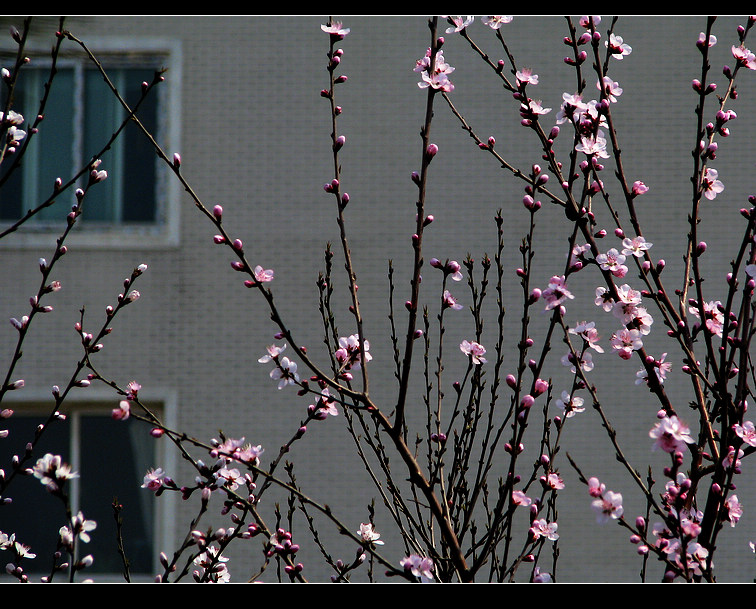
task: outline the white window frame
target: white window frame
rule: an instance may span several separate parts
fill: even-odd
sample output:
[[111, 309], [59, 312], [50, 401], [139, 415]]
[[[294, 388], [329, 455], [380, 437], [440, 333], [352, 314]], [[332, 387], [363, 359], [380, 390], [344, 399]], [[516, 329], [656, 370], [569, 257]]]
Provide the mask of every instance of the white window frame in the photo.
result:
[[[127, 247], [131, 249], [173, 249], [179, 245], [179, 209], [181, 193], [180, 185], [167, 167], [158, 167], [159, 181], [156, 199], [156, 222], [151, 224], [84, 223], [69, 235], [67, 243], [79, 249], [110, 249]], [[96, 56], [123, 56], [127, 58], [135, 57], [134, 65], [138, 65], [138, 57], [164, 57], [164, 67], [169, 68], [165, 82], [158, 85], [153, 93], [159, 95], [158, 117], [164, 150], [170, 156], [175, 151], [180, 151], [180, 137], [182, 118], [181, 106], [182, 54], [180, 41], [171, 39], [137, 38], [95, 38], [84, 40]], [[51, 237], [61, 232], [65, 224], [62, 217], [58, 223], [28, 221], [17, 231], [0, 240], [0, 249], [36, 249], [49, 246]], [[73, 43], [66, 43], [63, 48], [59, 61], [61, 65], [70, 66], [73, 57], [76, 63], [82, 65], [82, 54], [74, 49]], [[49, 56], [49, 46], [41, 42], [27, 44], [28, 54], [42, 58]], [[108, 179], [120, 179], [111, 172]], [[60, 176], [65, 180], [72, 176]]]

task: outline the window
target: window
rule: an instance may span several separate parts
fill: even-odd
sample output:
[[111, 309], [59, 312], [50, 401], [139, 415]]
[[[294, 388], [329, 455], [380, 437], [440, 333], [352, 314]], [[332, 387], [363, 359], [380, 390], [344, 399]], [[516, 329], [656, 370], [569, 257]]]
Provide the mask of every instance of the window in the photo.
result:
[[[140, 420], [114, 421], [110, 415], [115, 399], [98, 405], [80, 404], [72, 407], [65, 422], [53, 423], [43, 434], [28, 468], [47, 453], [59, 455], [80, 476], [71, 480], [66, 488], [75, 514], [81, 511], [87, 519], [98, 523], [89, 543], [79, 545], [80, 556], [92, 553], [95, 562], [77, 578], [92, 578], [96, 581], [122, 581], [123, 563], [116, 546], [117, 530], [112, 505], [115, 498], [122, 506], [123, 540], [133, 580], [152, 578], [159, 568], [155, 563], [160, 546], [164, 543], [166, 503], [141, 487], [145, 473], [161, 461], [161, 443], [150, 436], [148, 427]], [[40, 480], [31, 475], [13, 479], [7, 494], [14, 502], [0, 507], [0, 530], [7, 534], [15, 533], [18, 541], [30, 547], [36, 558], [24, 561], [24, 568], [34, 582], [37, 575], [48, 575], [56, 545], [59, 528], [67, 523], [63, 502], [49, 494]], [[46, 411], [30, 404], [14, 405], [15, 415], [2, 421], [2, 427], [9, 430], [8, 438], [0, 440], [0, 468], [10, 471], [9, 463], [14, 454], [23, 455], [25, 445], [32, 438], [38, 425], [46, 419]]]
[[[175, 182], [161, 163], [148, 141], [135, 124], [129, 123], [113, 145], [101, 154], [108, 141], [127, 115], [91, 61], [82, 56], [62, 56], [57, 63], [57, 71], [39, 130], [32, 138], [19, 168], [13, 172], [0, 191], [0, 224], [10, 224], [48, 198], [57, 177], [67, 182], [94, 157], [99, 157], [109, 177], [89, 191], [84, 202], [84, 212], [77, 223], [77, 233], [86, 235], [155, 235], [172, 240], [175, 229]], [[165, 52], [117, 52], [105, 50], [99, 53], [94, 49], [112, 82], [132, 108], [140, 98], [142, 82], [151, 82], [156, 71], [168, 66], [171, 55]], [[174, 141], [178, 113], [174, 99], [176, 85], [164, 83], [153, 89], [140, 106], [136, 116], [163, 147]], [[41, 58], [22, 68], [15, 90], [12, 108], [23, 115], [26, 127], [37, 114], [51, 66]], [[72, 188], [25, 224], [24, 231], [45, 232], [59, 228], [75, 199]], [[9, 156], [0, 167], [0, 177], [9, 171], [13, 159]], [[7, 92], [4, 88], [0, 100], [4, 105]], [[172, 69], [170, 74], [175, 77], [179, 72]]]

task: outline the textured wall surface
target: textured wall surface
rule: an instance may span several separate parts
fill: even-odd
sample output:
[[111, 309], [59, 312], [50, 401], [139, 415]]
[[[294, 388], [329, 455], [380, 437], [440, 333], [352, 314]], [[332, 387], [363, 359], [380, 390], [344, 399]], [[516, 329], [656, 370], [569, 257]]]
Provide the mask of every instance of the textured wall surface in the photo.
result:
[[[183, 172], [205, 205], [223, 204], [228, 231], [243, 240], [250, 262], [275, 270], [274, 293], [283, 316], [316, 361], [324, 363], [316, 283], [326, 242], [335, 244], [335, 289], [346, 286], [333, 201], [321, 187], [332, 178], [329, 108], [319, 91], [327, 86], [325, 17], [91, 17], [71, 17], [66, 26], [83, 40], [123, 39], [125, 52], [142, 40], [178, 41], [177, 66], [167, 66], [165, 85], [179, 92], [180, 129], [168, 152], [180, 151]], [[244, 436], [274, 456], [295, 431], [309, 403], [290, 390], [278, 391], [259, 359], [275, 332], [265, 304], [230, 267], [230, 250], [213, 245], [214, 228], [181, 193], [177, 244], [149, 248], [131, 241], [71, 250], [57, 270], [64, 289], [55, 296], [56, 314], [45, 318], [31, 335], [19, 371], [30, 387], [46, 389], [67, 376], [80, 348], [72, 329], [82, 306], [99, 313], [121, 289], [121, 281], [139, 262], [150, 265], [139, 286], [143, 298], [119, 320], [99, 359], [104, 370], [124, 383], [137, 378], [148, 397], [156, 387], [176, 395], [176, 426], [199, 438]], [[390, 258], [396, 269], [396, 300], [403, 329], [417, 192], [409, 173], [419, 168], [425, 96], [412, 69], [430, 43], [425, 17], [345, 17], [351, 32], [343, 43], [342, 70], [350, 79], [338, 88], [339, 128], [348, 140], [341, 156], [344, 188], [351, 196], [346, 218], [371, 350], [371, 394], [389, 412], [396, 394], [388, 320], [387, 263]], [[634, 48], [631, 55], [611, 65], [611, 73], [625, 91], [613, 108], [626, 174], [651, 186], [637, 207], [655, 256], [667, 260], [666, 280], [678, 288], [691, 194], [691, 150], [695, 144], [695, 99], [689, 83], [700, 74], [700, 56], [694, 44], [706, 22], [702, 17], [621, 18], [615, 30]], [[436, 218], [425, 234], [424, 259], [492, 256], [496, 246], [495, 212], [502, 208], [506, 229], [507, 329], [515, 365], [519, 322], [518, 248], [529, 218], [521, 204], [524, 185], [477, 148], [442, 101], [438, 99], [431, 137], [441, 150], [432, 164], [427, 209]], [[632, 518], [646, 509], [628, 474], [617, 465], [598, 417], [589, 408], [565, 427], [557, 460], [566, 485], [559, 504], [560, 555], [557, 576], [560, 581], [637, 581], [640, 562], [624, 530], [612, 525], [597, 526], [586, 493], [564, 453], [625, 497], [626, 514]], [[380, 500], [359, 462], [341, 416], [313, 426], [290, 454], [299, 483], [308, 494], [331, 507], [356, 532], [373, 496], [378, 506], [377, 530], [386, 532], [383, 553], [397, 562], [405, 553], [381, 517]], [[732, 249], [753, 184], [756, 74], [741, 77], [731, 137], [721, 141], [717, 164], [727, 189], [713, 202], [705, 202], [701, 230], [710, 248], [704, 261], [712, 298], [719, 298]], [[461, 37], [447, 34], [443, 53], [454, 68], [452, 101], [481, 137], [495, 136], [497, 151], [524, 171], [542, 160], [536, 141], [519, 123], [518, 106]], [[644, 477], [650, 463], [660, 489], [665, 459], [652, 451], [648, 433], [659, 407], [645, 388], [634, 384], [637, 361], [626, 362], [606, 352], [592, 373], [602, 403], [631, 462]], [[541, 78], [530, 94], [554, 110], [542, 120], [550, 128], [565, 92], [575, 91], [575, 73], [564, 65], [566, 24], [563, 17], [517, 18], [502, 31], [519, 65], [531, 67]], [[11, 235], [0, 253], [0, 316], [14, 317], [36, 287], [36, 261], [53, 247], [16, 247]], [[537, 215], [534, 283], [542, 287], [563, 268], [569, 226], [561, 210], [547, 203]], [[746, 515], [736, 529], [723, 532], [717, 558], [721, 580], [752, 579], [753, 557], [746, 542], [756, 536], [755, 497], [743, 494]], [[615, 324], [592, 304], [598, 275], [589, 269], [575, 277], [576, 300], [568, 305], [567, 322], [595, 319], [606, 348]], [[474, 332], [471, 317], [463, 311], [447, 314], [445, 392], [464, 371], [465, 362], [456, 346]], [[724, 18], [716, 25], [720, 43], [713, 50], [713, 80], [720, 81], [722, 64], [731, 63], [737, 19]], [[229, 564], [233, 581], [243, 581], [259, 561], [258, 542], [237, 544]], [[690, 396], [678, 354], [669, 349], [674, 366], [668, 386], [674, 401], [693, 423], [696, 416], [684, 406]], [[334, 557], [351, 560], [355, 548], [323, 522], [322, 533]], [[563, 345], [557, 339], [547, 368], [557, 398], [568, 379], [559, 361]], [[477, 20], [469, 33], [496, 61], [502, 53], [490, 31]], [[318, 565], [318, 551], [302, 551], [306, 577], [323, 582], [330, 574]], [[194, 507], [176, 502], [172, 534], [183, 539]], [[426, 267], [424, 302], [435, 308], [440, 277]], [[667, 351], [666, 330], [659, 321], [647, 343], [651, 354]], [[336, 312], [342, 336], [355, 331], [342, 299]], [[621, 200], [608, 161], [604, 179], [616, 202]], [[175, 458], [173, 478], [192, 480], [191, 471]], [[616, 246], [607, 210], [599, 207], [597, 215]], [[493, 346], [495, 318], [489, 316], [484, 335]], [[272, 521], [272, 495], [260, 507]], [[307, 529], [300, 523], [295, 532], [307, 547]], [[468, 307], [471, 297], [459, 286], [460, 300]], [[419, 392], [409, 407], [423, 409]], [[3, 356], [13, 351], [10, 339], [2, 347]]]

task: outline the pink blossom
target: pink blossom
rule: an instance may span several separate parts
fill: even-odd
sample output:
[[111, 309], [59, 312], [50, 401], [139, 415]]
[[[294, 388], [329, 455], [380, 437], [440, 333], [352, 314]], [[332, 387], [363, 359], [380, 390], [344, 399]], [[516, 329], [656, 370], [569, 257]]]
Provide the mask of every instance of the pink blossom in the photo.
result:
[[737, 495], [729, 495], [725, 501], [725, 506], [727, 510], [727, 518], [729, 521], [732, 528], [736, 525], [743, 514], [743, 509], [741, 504], [738, 499]]
[[542, 296], [547, 302], [545, 310], [549, 311], [562, 304], [566, 299], [574, 299], [574, 295], [566, 288], [566, 281], [564, 275], [560, 276], [552, 276], [546, 289], [542, 290]]
[[[591, 352], [586, 351], [581, 354], [579, 352], [577, 355], [579, 359], [577, 363], [583, 372], [589, 372], [594, 368], [594, 364]], [[562, 365], [567, 366], [571, 366], [571, 371], [574, 375], [577, 369], [576, 364], [576, 358], [571, 351], [561, 357], [561, 361]]]
[[605, 93], [611, 103], [616, 103], [619, 96], [623, 93], [623, 89], [620, 87], [618, 82], [614, 81], [608, 76], [604, 76], [603, 81], [603, 87], [601, 81], [597, 81], [597, 88]]
[[632, 239], [628, 238], [624, 238], [622, 243], [623, 247], [622, 253], [626, 256], [632, 255], [639, 258], [644, 256], [644, 252], [650, 249], [653, 244], [645, 241], [645, 237], [638, 236]]
[[476, 342], [472, 341], [463, 340], [460, 346], [460, 350], [467, 355], [472, 358], [472, 362], [477, 365], [486, 363], [488, 361], [482, 356], [486, 353], [486, 349], [483, 346]]
[[384, 543], [380, 538], [380, 534], [375, 531], [372, 523], [361, 523], [359, 530], [357, 533], [362, 539], [365, 542], [369, 544], [383, 545]]
[[534, 74], [531, 68], [523, 68], [517, 71], [515, 75], [517, 80], [519, 84], [528, 84], [537, 85], [539, 78], [537, 74]]
[[292, 385], [298, 383], [300, 379], [297, 370], [297, 364], [286, 357], [283, 357], [278, 364], [278, 366], [270, 372], [270, 377], [274, 380], [278, 380], [278, 388], [279, 390], [288, 385]]
[[453, 91], [454, 86], [448, 78], [448, 75], [453, 72], [455, 68], [451, 66], [444, 61], [443, 51], [437, 51], [435, 57], [435, 62], [432, 69], [430, 63], [431, 53], [431, 49], [428, 48], [424, 57], [416, 61], [414, 72], [420, 72], [422, 80], [418, 85], [421, 89], [429, 87], [447, 92]]
[[624, 56], [628, 55], [632, 52], [632, 48], [628, 44], [624, 43], [623, 38], [612, 33], [611, 33], [608, 40], [605, 42], [607, 47], [612, 56], [618, 60], [622, 60]]
[[601, 16], [597, 15], [590, 15], [586, 16], [581, 16], [579, 22], [582, 27], [587, 29], [591, 29], [591, 27], [595, 27], [599, 25], [601, 21]]
[[580, 336], [587, 344], [591, 348], [600, 353], [603, 353], [603, 348], [597, 344], [600, 337], [599, 337], [598, 332], [595, 327], [595, 321], [587, 322], [583, 321], [578, 323], [575, 327], [570, 329], [568, 333]]
[[512, 501], [515, 505], [520, 506], [526, 507], [532, 505], [532, 499], [526, 495], [523, 491], [519, 490], [513, 490], [512, 493]]
[[551, 541], [555, 541], [560, 537], [557, 533], [558, 525], [556, 522], [549, 523], [544, 519], [537, 519], [539, 520], [534, 520], [529, 530], [536, 540], [537, 538], [545, 537]]
[[130, 403], [126, 400], [121, 400], [118, 407], [112, 410], [112, 418], [115, 420], [127, 420], [130, 415]]
[[[339, 363], [343, 370], [360, 370], [362, 362], [359, 335], [355, 334], [348, 337], [341, 337], [338, 339], [339, 347], [335, 353], [335, 357]], [[368, 352], [370, 347], [369, 341], [365, 340], [363, 346], [365, 362], [371, 361], [372, 357]]]
[[596, 135], [589, 135], [581, 136], [580, 142], [575, 147], [576, 152], [581, 152], [589, 156], [594, 156], [600, 158], [609, 158], [609, 155], [606, 149], [607, 147], [607, 141], [600, 130]]
[[[703, 303], [703, 310], [706, 328], [711, 333], [720, 337], [722, 336], [725, 321], [723, 312], [720, 310], [721, 302], [717, 300]], [[689, 306], [689, 312], [700, 318], [699, 306]]]
[[560, 400], [558, 398], [555, 405], [563, 411], [563, 417], [570, 418], [579, 413], [584, 412], [584, 398], [577, 396], [572, 396], [568, 391], [562, 391]]
[[270, 269], [264, 269], [259, 265], [254, 268], [254, 275], [257, 282], [261, 283], [273, 281], [274, 277], [274, 271]]
[[701, 187], [704, 195], [707, 199], [712, 200], [724, 190], [724, 185], [718, 178], [718, 171], [712, 168], [707, 168], [705, 174], [702, 179]]
[[[671, 362], [666, 362], [665, 359], [668, 353], [663, 353], [660, 359], [654, 360], [653, 364], [655, 373], [660, 384], [663, 385], [669, 372], [671, 371], [672, 367]], [[648, 374], [646, 368], [643, 368], [636, 373], [636, 379], [635, 384], [639, 385], [644, 382], [647, 382]]]
[[634, 181], [632, 188], [632, 192], [634, 196], [644, 195], [650, 189], [641, 181]]
[[343, 38], [350, 32], [350, 28], [343, 28], [342, 22], [336, 21], [326, 25], [321, 25], [322, 31], [336, 37]]
[[165, 474], [161, 467], [156, 469], [150, 469], [144, 477], [143, 484], [140, 488], [145, 488], [152, 491], [157, 491], [162, 487], [165, 476]]
[[735, 424], [733, 428], [737, 436], [741, 438], [743, 441], [751, 446], [756, 447], [756, 428], [751, 420], [743, 422], [743, 425]]
[[619, 519], [622, 515], [624, 511], [622, 504], [623, 499], [621, 494], [610, 491], [605, 491], [601, 496], [593, 501], [591, 505], [597, 516], [597, 522], [601, 524], [608, 522], [611, 519]]
[[614, 333], [611, 338], [611, 343], [612, 347], [622, 359], [630, 359], [632, 352], [641, 349], [643, 345], [639, 330], [623, 328]]
[[708, 42], [705, 33], [701, 32], [698, 39], [697, 44], [701, 46], [705, 46], [712, 47], [716, 45], [717, 39], [715, 35], [709, 35]]
[[513, 20], [513, 16], [509, 15], [509, 16], [481, 16], [481, 22], [486, 25], [495, 30], [499, 29], [503, 25], [509, 23]]
[[416, 554], [412, 554], [400, 560], [400, 564], [406, 571], [410, 571], [415, 577], [419, 577], [425, 581], [429, 581], [433, 579], [434, 564], [431, 558], [423, 557]]
[[733, 45], [731, 48], [733, 57], [737, 60], [738, 64], [752, 70], [756, 70], [756, 56], [748, 49], [741, 45], [737, 46]]
[[668, 453], [680, 452], [685, 449], [686, 444], [694, 444], [695, 440], [690, 435], [690, 429], [679, 420], [678, 417], [674, 416], [665, 417], [660, 420], [649, 433], [649, 436], [655, 440], [654, 449], [659, 448]]
[[474, 16], [447, 16], [447, 20], [452, 24], [452, 27], [447, 28], [446, 31], [447, 34], [456, 33], [461, 31], [468, 27], [474, 20]]
[[285, 343], [280, 347], [275, 345], [271, 345], [266, 348], [268, 353], [259, 358], [258, 361], [260, 363], [266, 363], [272, 360], [277, 359], [281, 352], [285, 351], [286, 345]]
[[456, 310], [461, 310], [463, 307], [463, 305], [457, 302], [456, 298], [447, 290], [445, 290], [443, 296], [443, 308], [450, 308]]
[[550, 472], [547, 476], [543, 476], [541, 480], [548, 487], [555, 490], [560, 490], [566, 487], [562, 478], [555, 472]]
[[588, 491], [590, 496], [595, 497], [600, 497], [604, 494], [605, 490], [605, 485], [599, 481], [599, 479], [595, 477], [591, 477], [588, 481]]
[[611, 248], [606, 253], [602, 253], [596, 256], [596, 261], [602, 270], [609, 271], [615, 276], [620, 278], [625, 276], [628, 270], [627, 266], [623, 264], [625, 262], [626, 256], [618, 252], [617, 248]]

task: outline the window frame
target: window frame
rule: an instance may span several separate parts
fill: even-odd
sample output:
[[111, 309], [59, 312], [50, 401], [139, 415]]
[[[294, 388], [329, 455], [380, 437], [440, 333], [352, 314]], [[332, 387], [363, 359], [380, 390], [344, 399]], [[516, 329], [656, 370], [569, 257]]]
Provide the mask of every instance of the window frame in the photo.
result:
[[[158, 166], [156, 176], [158, 182], [156, 192], [156, 217], [153, 223], [86, 222], [83, 214], [81, 227], [77, 226], [68, 237], [69, 244], [81, 248], [105, 249], [109, 248], [156, 249], [176, 248], [179, 244], [179, 206], [181, 193], [180, 186], [166, 168]], [[126, 67], [140, 67], [140, 60], [158, 58], [169, 71], [169, 77], [152, 92], [158, 96], [158, 115], [161, 144], [169, 155], [171, 150], [180, 150], [181, 106], [181, 84], [182, 58], [180, 41], [171, 39], [113, 37], [109, 38], [94, 37], [86, 40], [87, 45], [98, 58], [114, 60]], [[50, 236], [61, 232], [65, 219], [52, 221], [31, 221], [24, 223], [20, 230], [0, 240], [0, 249], [19, 248], [37, 248], [50, 245]], [[77, 70], [83, 70], [88, 58], [78, 49], [69, 44], [62, 47], [58, 65], [67, 67], [78, 65]], [[34, 40], [27, 44], [28, 53], [43, 70], [50, 49], [41, 41]], [[0, 47], [5, 66], [10, 60], [12, 50]], [[85, 119], [74, 116], [74, 124]], [[108, 179], [119, 179], [111, 173]], [[6, 220], [0, 227], [12, 224]], [[73, 176], [60, 176], [64, 181]], [[80, 149], [80, 141], [72, 144]], [[26, 125], [30, 120], [25, 116]]]
[[[165, 493], [156, 499], [147, 489], [136, 489], [151, 495], [148, 499], [155, 502], [153, 546], [151, 552], [152, 561], [150, 573], [131, 573], [132, 581], [154, 581], [154, 577], [162, 568], [159, 562], [159, 552], [176, 547], [176, 534], [174, 526], [179, 503], [177, 493]], [[79, 395], [67, 399], [61, 410], [69, 416], [99, 416], [110, 419], [112, 411], [121, 399], [111, 391], [92, 387], [81, 390]], [[20, 395], [6, 394], [1, 407], [14, 409], [15, 416], [46, 416], [50, 410], [52, 401], [51, 394], [25, 388], [23, 392], [13, 392]], [[178, 398], [175, 390], [162, 388], [140, 389], [140, 400], [159, 411], [165, 425], [171, 428], [176, 427]], [[176, 471], [178, 464], [176, 452], [159, 439], [155, 439], [155, 462], [148, 467], [161, 467], [166, 471]], [[69, 464], [73, 471], [81, 471], [81, 441], [79, 424], [71, 428], [70, 441], [71, 458]], [[110, 572], [88, 573], [84, 571], [81, 576], [96, 582], [124, 582], [122, 572]], [[71, 505], [73, 514], [79, 511], [80, 481], [75, 477], [71, 482]], [[31, 580], [45, 574], [37, 569], [39, 564], [36, 559], [25, 562], [24, 568]], [[44, 456], [34, 454], [35, 459]], [[80, 551], [87, 552], [84, 545]], [[110, 421], [116, 426], [119, 421]], [[146, 435], [148, 430], [143, 423]], [[3, 531], [10, 534], [14, 531]]]

